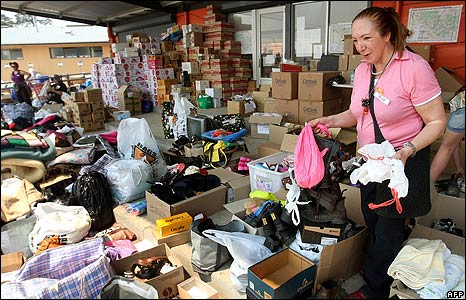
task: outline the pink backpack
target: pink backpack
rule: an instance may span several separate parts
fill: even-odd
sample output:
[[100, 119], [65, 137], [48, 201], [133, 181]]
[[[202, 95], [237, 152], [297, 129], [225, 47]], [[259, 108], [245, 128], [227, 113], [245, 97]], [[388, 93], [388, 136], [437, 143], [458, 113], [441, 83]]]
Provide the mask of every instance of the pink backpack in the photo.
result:
[[[326, 148], [320, 151], [314, 137], [313, 128], [309, 126], [305, 126], [299, 136], [294, 152], [295, 167], [294, 170], [296, 181], [300, 187], [307, 188], [311, 188], [320, 183], [325, 174], [325, 167], [323, 158], [329, 149]], [[321, 124], [317, 124], [316, 127], [323, 133], [330, 137], [330, 134], [327, 128]]]

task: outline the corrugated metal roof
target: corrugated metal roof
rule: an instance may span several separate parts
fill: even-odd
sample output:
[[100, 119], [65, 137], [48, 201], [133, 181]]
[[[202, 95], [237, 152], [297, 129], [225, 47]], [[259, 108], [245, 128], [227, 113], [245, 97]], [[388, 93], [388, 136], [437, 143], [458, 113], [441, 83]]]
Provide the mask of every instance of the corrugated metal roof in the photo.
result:
[[98, 26], [81, 26], [63, 27], [37, 26], [38, 32], [35, 27], [13, 28], [1, 28], [1, 45], [19, 45], [42, 44], [55, 44], [78, 43], [103, 42], [108, 42], [109, 40], [107, 32], [107, 28]]

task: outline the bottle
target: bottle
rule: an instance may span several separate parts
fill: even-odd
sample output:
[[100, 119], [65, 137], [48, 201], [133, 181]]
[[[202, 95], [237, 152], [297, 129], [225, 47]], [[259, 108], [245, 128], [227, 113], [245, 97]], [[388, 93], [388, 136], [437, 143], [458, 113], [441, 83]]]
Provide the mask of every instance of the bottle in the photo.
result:
[[350, 84], [353, 85], [354, 81], [354, 72], [356, 71], [352, 70], [350, 76]]

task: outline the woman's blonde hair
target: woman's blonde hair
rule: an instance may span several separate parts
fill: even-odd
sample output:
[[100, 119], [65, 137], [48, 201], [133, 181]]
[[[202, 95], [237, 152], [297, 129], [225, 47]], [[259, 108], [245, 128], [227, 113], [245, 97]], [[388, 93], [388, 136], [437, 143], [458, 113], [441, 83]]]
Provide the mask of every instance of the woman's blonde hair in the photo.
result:
[[401, 22], [400, 17], [393, 7], [387, 7], [383, 8], [379, 7], [369, 7], [360, 12], [353, 20], [353, 22], [359, 19], [369, 19], [374, 25], [376, 29], [383, 38], [389, 34], [390, 34], [390, 41], [400, 57], [406, 45], [406, 39], [411, 35], [411, 31], [407, 28]]

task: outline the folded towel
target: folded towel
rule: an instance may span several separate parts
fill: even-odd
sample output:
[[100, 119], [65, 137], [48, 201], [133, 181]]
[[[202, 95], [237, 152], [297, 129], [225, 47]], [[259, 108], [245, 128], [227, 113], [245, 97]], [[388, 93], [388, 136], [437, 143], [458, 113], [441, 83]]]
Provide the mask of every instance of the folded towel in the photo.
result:
[[444, 242], [440, 240], [432, 240], [413, 238], [408, 240], [388, 269], [387, 274], [395, 279], [399, 279], [408, 287], [415, 290], [423, 288], [429, 282], [445, 283], [445, 272], [444, 263], [443, 263], [445, 255], [450, 255]]
[[425, 287], [421, 289], [415, 291], [424, 299], [437, 299], [444, 298], [447, 292], [448, 291], [453, 290], [453, 288], [457, 286], [465, 272], [464, 266], [465, 262], [464, 258], [455, 254], [451, 254], [445, 259], [444, 264], [446, 273], [445, 280], [445, 284], [439, 283], [433, 283], [431, 282], [427, 283]]

